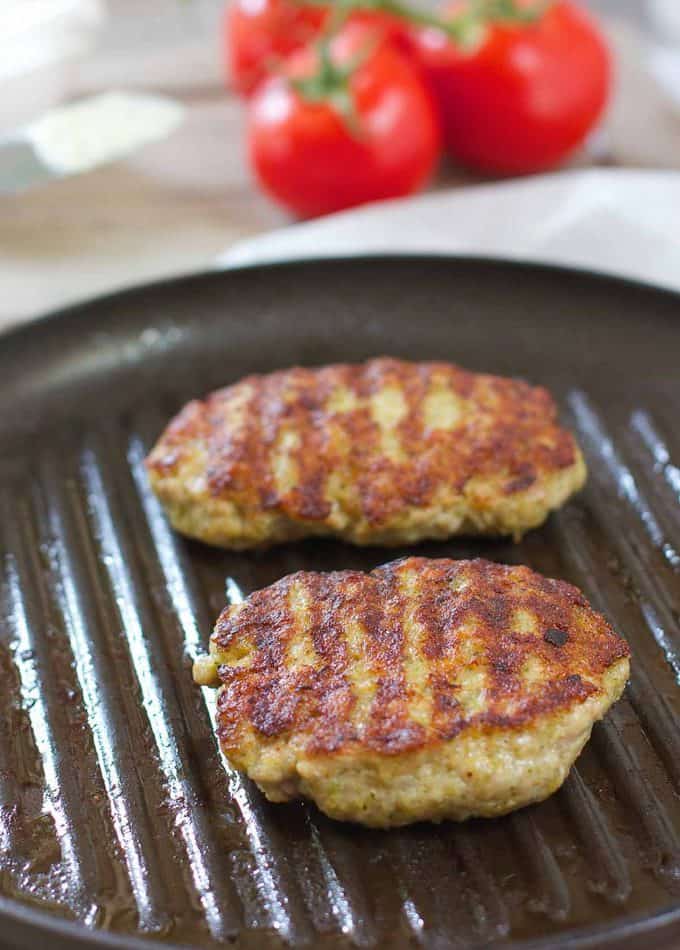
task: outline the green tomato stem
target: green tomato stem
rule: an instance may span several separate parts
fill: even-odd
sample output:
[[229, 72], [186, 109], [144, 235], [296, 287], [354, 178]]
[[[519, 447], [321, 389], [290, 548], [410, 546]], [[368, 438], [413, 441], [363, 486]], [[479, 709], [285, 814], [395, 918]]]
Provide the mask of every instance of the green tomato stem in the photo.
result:
[[[466, 48], [474, 47], [483, 40], [487, 26], [491, 23], [508, 23], [529, 24], [539, 19], [554, 0], [535, 0], [528, 8], [515, 0], [473, 0], [456, 15], [449, 19], [412, 7], [403, 0], [334, 0], [329, 20], [316, 44], [318, 55], [318, 67], [312, 75], [291, 82], [299, 95], [311, 102], [326, 102], [339, 114], [353, 135], [360, 137], [361, 131], [360, 122], [349, 83], [352, 75], [370, 55], [375, 47], [370, 43], [347, 63], [341, 66], [332, 61], [331, 42], [354, 11], [379, 11], [420, 26], [430, 27], [441, 31], [459, 45]], [[328, 0], [301, 0], [310, 5], [327, 5]]]
[[[528, 7], [515, 0], [473, 0], [456, 15], [448, 19], [437, 14], [413, 7], [404, 0], [337, 0], [332, 5], [332, 13], [325, 31], [326, 35], [334, 35], [353, 11], [372, 11], [383, 12], [417, 25], [429, 27], [439, 30], [455, 41], [466, 47], [477, 42], [483, 36], [485, 27], [491, 23], [506, 23], [529, 24], [540, 19], [554, 0], [536, 0]], [[305, 0], [313, 5], [327, 5], [327, 0]]]

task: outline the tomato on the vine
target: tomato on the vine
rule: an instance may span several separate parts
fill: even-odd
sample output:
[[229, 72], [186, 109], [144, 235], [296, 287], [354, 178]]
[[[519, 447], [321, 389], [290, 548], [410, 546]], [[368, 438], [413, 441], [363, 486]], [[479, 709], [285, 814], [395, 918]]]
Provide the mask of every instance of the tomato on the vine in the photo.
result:
[[[233, 0], [225, 10], [223, 25], [223, 41], [229, 80], [236, 91], [245, 96], [251, 95], [259, 83], [278, 67], [285, 58], [317, 38], [329, 21], [333, 6], [332, 0], [326, 4], [303, 0]], [[409, 25], [404, 19], [381, 10], [362, 9], [358, 7], [348, 15], [351, 21], [379, 29], [398, 45], [402, 43]]]
[[231, 83], [238, 92], [244, 95], [250, 95], [259, 83], [278, 62], [317, 36], [328, 15], [329, 7], [301, 2], [297, 0], [234, 0], [225, 9], [223, 24], [223, 38]]
[[[412, 32], [416, 56], [439, 106], [446, 147], [454, 159], [464, 164], [489, 173], [513, 174], [541, 171], [555, 166], [579, 146], [602, 114], [610, 88], [610, 61], [606, 43], [592, 19], [571, 0], [555, 0], [531, 22], [490, 22], [481, 27], [481, 39], [469, 49], [454, 42], [442, 30], [426, 27]], [[451, 15], [459, 15], [466, 5], [454, 4]], [[517, 4], [520, 11], [530, 9], [530, 2]]]
[[440, 132], [434, 104], [414, 66], [384, 37], [363, 25], [350, 23], [333, 39], [324, 58], [317, 47], [305, 48], [289, 59], [282, 74], [273, 77], [259, 88], [250, 103], [249, 146], [251, 163], [264, 188], [281, 203], [301, 216], [323, 214], [369, 201], [406, 195], [421, 187], [433, 172], [440, 154]]

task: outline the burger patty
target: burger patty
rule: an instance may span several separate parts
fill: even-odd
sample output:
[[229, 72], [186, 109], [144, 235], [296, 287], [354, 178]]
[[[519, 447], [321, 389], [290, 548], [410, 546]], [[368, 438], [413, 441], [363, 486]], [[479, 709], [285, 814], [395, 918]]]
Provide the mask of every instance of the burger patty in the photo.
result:
[[585, 482], [585, 461], [572, 435], [558, 425], [554, 401], [545, 389], [512, 379], [473, 373], [446, 363], [412, 363], [380, 357], [358, 365], [332, 365], [317, 369], [295, 368], [246, 379], [187, 405], [169, 425], [146, 461], [150, 480], [177, 531], [212, 544], [236, 549], [267, 545], [308, 536], [333, 535], [358, 544], [400, 544], [461, 534], [521, 535], [539, 524]]
[[543, 577], [524, 566], [512, 567], [481, 561], [411, 558], [384, 565], [371, 572], [297, 573], [249, 596], [242, 604], [227, 607], [216, 623], [208, 655], [196, 661], [193, 675], [199, 684], [220, 686], [217, 721], [220, 745], [231, 764], [249, 775], [272, 802], [308, 797], [331, 817], [384, 827], [419, 821], [499, 815], [548, 796], [560, 786], [590, 734], [592, 726], [620, 696], [629, 674], [629, 648], [573, 585]]

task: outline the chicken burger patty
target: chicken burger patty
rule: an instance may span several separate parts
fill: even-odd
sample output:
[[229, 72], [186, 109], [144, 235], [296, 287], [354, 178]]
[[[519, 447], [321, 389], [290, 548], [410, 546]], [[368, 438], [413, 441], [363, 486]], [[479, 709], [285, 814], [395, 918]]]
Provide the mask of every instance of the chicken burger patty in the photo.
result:
[[382, 828], [420, 821], [499, 815], [546, 797], [559, 788], [591, 732], [592, 726], [621, 694], [629, 674], [628, 647], [574, 586], [542, 576], [523, 566], [504, 566], [481, 560], [407, 558], [368, 572], [295, 573], [223, 610], [211, 638], [210, 655], [196, 661], [193, 677], [203, 685], [220, 685], [217, 717], [219, 742], [230, 763], [253, 779], [271, 801], [280, 802], [306, 796], [332, 817]]
[[400, 544], [461, 534], [521, 535], [539, 524], [585, 482], [585, 463], [573, 436], [558, 425], [554, 401], [545, 389], [516, 380], [469, 372], [447, 363], [412, 363], [380, 357], [358, 365], [333, 365], [317, 369], [295, 368], [246, 379], [187, 405], [168, 427], [147, 459], [150, 481], [177, 531], [215, 545], [240, 549], [314, 536], [333, 535], [358, 544]]

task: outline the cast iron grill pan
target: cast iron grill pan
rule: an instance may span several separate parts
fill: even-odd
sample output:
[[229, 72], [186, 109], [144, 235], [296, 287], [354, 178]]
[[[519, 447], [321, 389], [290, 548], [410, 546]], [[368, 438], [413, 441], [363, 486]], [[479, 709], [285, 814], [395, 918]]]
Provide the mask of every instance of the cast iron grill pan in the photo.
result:
[[[578, 272], [481, 260], [381, 258], [282, 265], [188, 278], [97, 300], [5, 336], [0, 347], [0, 945], [28, 947], [149, 946], [149, 940], [182, 947], [453, 947], [658, 946], [680, 935], [680, 432], [680, 299], [669, 293]], [[460, 541], [420, 546], [420, 554], [517, 562], [576, 583], [628, 639], [633, 651], [633, 677], [623, 699], [595, 732], [562, 790], [544, 803], [503, 819], [375, 832], [332, 822], [306, 805], [271, 806], [248, 781], [223, 767], [213, 736], [211, 697], [191, 684], [190, 661], [205, 648], [214, 619], [224, 604], [297, 569], [369, 568], [404, 553], [314, 541], [254, 554], [217, 552], [173, 535], [145, 480], [143, 457], [167, 420], [187, 399], [254, 371], [359, 359], [378, 354], [455, 360], [469, 368], [525, 377], [551, 387], [585, 449], [591, 477], [583, 494], [520, 544]]]

